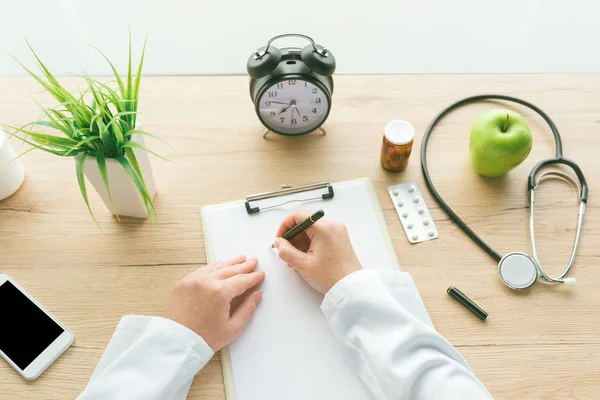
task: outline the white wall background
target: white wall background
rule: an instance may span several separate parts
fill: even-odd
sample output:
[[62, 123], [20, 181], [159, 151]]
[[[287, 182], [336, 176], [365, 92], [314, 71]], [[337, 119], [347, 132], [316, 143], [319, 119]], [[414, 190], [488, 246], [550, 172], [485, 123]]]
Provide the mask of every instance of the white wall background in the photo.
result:
[[[521, 73], [544, 72], [600, 72], [600, 2], [596, 0], [513, 0], [493, 1], [471, 0], [372, 0], [368, 1], [348, 0], [214, 0], [210, 1], [178, 0], [165, 1], [153, 0], [0, 0], [0, 76], [17, 76], [25, 74], [9, 54], [33, 66], [25, 41], [27, 37], [51, 70], [60, 75], [79, 72], [85, 67], [90, 74], [103, 75], [110, 73], [107, 66], [89, 44], [101, 48], [121, 69], [126, 65], [128, 28], [132, 31], [135, 48], [138, 52], [147, 33], [148, 43], [145, 73], [156, 75], [209, 74], [243, 74], [249, 53], [275, 35], [286, 32], [301, 32], [310, 35], [333, 52], [338, 62], [338, 73]], [[295, 40], [286, 44], [304, 44]]]

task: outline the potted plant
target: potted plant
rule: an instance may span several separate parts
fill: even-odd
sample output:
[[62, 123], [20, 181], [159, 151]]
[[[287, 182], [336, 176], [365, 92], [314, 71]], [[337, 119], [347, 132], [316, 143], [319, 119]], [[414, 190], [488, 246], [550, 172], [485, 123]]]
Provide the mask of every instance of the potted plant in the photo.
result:
[[[11, 127], [11, 134], [35, 148], [63, 157], [75, 157], [76, 174], [81, 193], [93, 219], [98, 224], [89, 204], [85, 178], [89, 180], [108, 208], [116, 216], [126, 216], [145, 218], [156, 215], [153, 199], [156, 192], [156, 187], [149, 161], [148, 152], [157, 155], [145, 147], [144, 136], [156, 137], [137, 127], [138, 100], [145, 49], [145, 42], [136, 74], [132, 75], [131, 37], [129, 43], [129, 60], [126, 78], [122, 78], [106, 55], [100, 52], [110, 66], [116, 80], [116, 88], [83, 74], [87, 88], [79, 94], [74, 94], [65, 89], [48, 69], [28, 43], [42, 74], [38, 76], [23, 64], [18, 62], [39, 84], [57, 100], [58, 106], [51, 108], [42, 108], [44, 118], [32, 122], [21, 128]], [[52, 133], [39, 132], [39, 128], [50, 129]]]

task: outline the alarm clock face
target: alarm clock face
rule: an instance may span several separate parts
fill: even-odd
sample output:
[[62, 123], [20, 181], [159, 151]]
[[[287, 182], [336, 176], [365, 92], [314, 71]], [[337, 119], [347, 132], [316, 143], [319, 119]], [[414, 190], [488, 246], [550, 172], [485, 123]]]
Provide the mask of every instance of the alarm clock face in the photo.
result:
[[286, 79], [275, 83], [263, 90], [258, 97], [257, 111], [262, 122], [265, 126], [274, 132], [287, 135], [301, 135], [312, 131], [320, 127], [327, 117], [330, 109], [329, 97], [320, 85], [301, 79]]

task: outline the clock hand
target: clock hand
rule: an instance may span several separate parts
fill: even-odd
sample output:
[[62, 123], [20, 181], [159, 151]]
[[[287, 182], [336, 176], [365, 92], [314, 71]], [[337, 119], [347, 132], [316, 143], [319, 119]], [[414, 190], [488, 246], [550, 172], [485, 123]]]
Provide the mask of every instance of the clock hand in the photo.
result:
[[271, 103], [280, 104], [289, 105], [292, 103], [288, 103], [276, 101], [268, 101]]
[[279, 115], [285, 112], [291, 107], [292, 107], [292, 104], [289, 104], [289, 105], [281, 110], [280, 111], [278, 114]]
[[281, 111], [283, 112], [288, 111], [286, 110], [290, 108], [288, 107], [293, 107], [292, 112], [292, 119], [293, 117], [293, 109], [297, 108], [296, 107], [296, 100], [291, 100], [290, 105], [283, 110]]

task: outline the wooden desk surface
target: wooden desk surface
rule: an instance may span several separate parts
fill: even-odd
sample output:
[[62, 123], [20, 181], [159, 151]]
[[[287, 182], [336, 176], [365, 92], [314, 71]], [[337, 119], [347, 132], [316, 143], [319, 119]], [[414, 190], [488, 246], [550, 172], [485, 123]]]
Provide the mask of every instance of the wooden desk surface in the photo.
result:
[[[458, 348], [481, 380], [497, 399], [596, 399], [600, 390], [600, 211], [596, 197], [600, 182], [600, 75], [560, 75], [434, 76], [337, 76], [333, 108], [326, 126], [329, 135], [265, 139], [249, 98], [247, 77], [146, 77], [142, 86], [140, 119], [146, 129], [166, 139], [178, 152], [156, 142], [150, 146], [176, 163], [152, 159], [159, 192], [155, 198], [160, 220], [157, 226], [142, 220], [114, 221], [94, 192], [91, 202], [105, 233], [100, 233], [89, 216], [76, 183], [73, 159], [64, 160], [35, 151], [22, 158], [28, 174], [24, 185], [14, 196], [0, 203], [0, 273], [8, 273], [75, 333], [77, 342], [35, 382], [27, 383], [5, 363], [0, 361], [0, 399], [72, 399], [82, 391], [122, 315], [131, 313], [160, 315], [172, 283], [206, 262], [198, 209], [203, 205], [242, 199], [245, 195], [277, 188], [281, 185], [370, 177], [375, 184], [402, 267], [413, 275], [436, 328]], [[448, 103], [473, 94], [492, 92], [507, 94], [529, 100], [549, 113], [562, 131], [565, 155], [580, 164], [591, 189], [578, 256], [572, 274], [579, 280], [575, 290], [539, 283], [527, 292], [514, 292], [500, 284], [496, 263], [464, 235], [437, 206], [426, 191], [419, 165], [420, 136], [433, 116]], [[499, 252], [530, 251], [526, 178], [535, 162], [554, 155], [552, 134], [542, 120], [527, 109], [517, 108], [528, 120], [534, 134], [534, 148], [527, 161], [503, 178], [489, 181], [473, 174], [468, 162], [468, 142], [471, 124], [480, 113], [499, 104], [476, 104], [452, 113], [436, 130], [430, 144], [430, 167], [433, 180], [450, 205]], [[543, 185], [536, 196], [538, 250], [549, 273], [558, 274], [570, 257], [578, 207], [573, 189], [564, 183], [552, 181]], [[410, 246], [386, 192], [386, 186], [411, 179], [419, 183], [440, 232], [440, 239]], [[418, 133], [412, 158], [406, 173], [388, 173], [379, 166], [379, 152], [384, 124], [397, 117], [411, 121]], [[19, 125], [34, 119], [40, 114], [31, 96], [51, 105], [30, 79], [0, 79], [0, 123]], [[191, 399], [225, 399], [218, 354], [196, 378], [190, 394]], [[448, 285], [458, 286], [491, 314], [483, 324], [446, 295]], [[68, 86], [76, 88], [79, 82], [71, 79]]]

